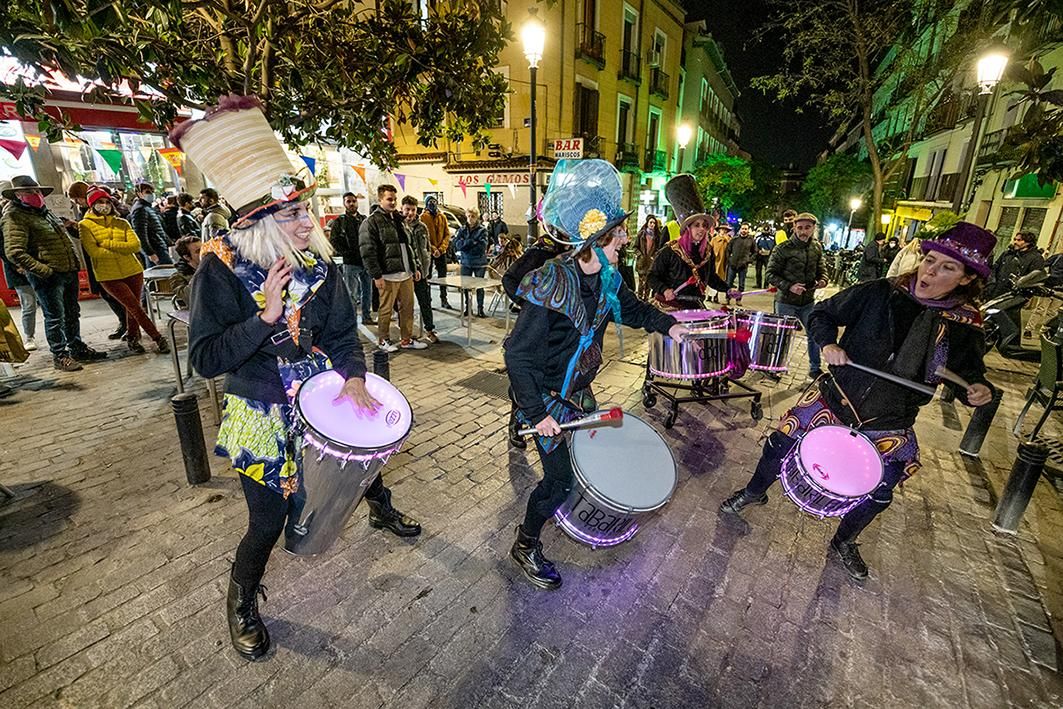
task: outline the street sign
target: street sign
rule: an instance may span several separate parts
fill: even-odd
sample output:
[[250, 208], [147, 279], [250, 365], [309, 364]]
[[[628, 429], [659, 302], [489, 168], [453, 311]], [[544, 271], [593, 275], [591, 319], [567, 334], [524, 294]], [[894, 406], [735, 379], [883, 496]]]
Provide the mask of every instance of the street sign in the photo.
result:
[[570, 138], [566, 139], [555, 140], [553, 146], [555, 159], [579, 159], [583, 157], [584, 153], [584, 145], [583, 138]]

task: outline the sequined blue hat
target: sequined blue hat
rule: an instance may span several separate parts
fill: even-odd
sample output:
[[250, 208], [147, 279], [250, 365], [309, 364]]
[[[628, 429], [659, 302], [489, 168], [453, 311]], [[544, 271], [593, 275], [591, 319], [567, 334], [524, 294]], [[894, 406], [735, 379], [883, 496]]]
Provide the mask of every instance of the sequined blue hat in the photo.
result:
[[598, 159], [560, 160], [552, 173], [549, 186], [542, 205], [543, 223], [553, 232], [555, 241], [572, 245], [579, 251], [627, 220], [631, 213], [622, 208], [623, 192], [619, 173], [611, 163]]

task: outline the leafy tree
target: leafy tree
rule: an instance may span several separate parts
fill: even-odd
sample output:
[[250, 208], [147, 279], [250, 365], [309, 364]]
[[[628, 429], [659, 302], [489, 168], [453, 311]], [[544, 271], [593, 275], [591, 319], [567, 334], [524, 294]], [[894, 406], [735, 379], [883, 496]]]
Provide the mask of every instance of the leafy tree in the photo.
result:
[[707, 206], [715, 205], [718, 210], [725, 212], [732, 209], [739, 198], [754, 189], [750, 163], [743, 158], [722, 153], [708, 154], [692, 171]]
[[292, 145], [301, 146], [324, 140], [358, 151], [382, 166], [394, 166], [397, 153], [386, 131], [389, 119], [412, 125], [423, 145], [432, 145], [443, 136], [456, 141], [468, 134], [483, 145], [483, 132], [504, 108], [506, 80], [491, 69], [512, 32], [495, 0], [440, 0], [424, 20], [415, 14], [415, 3], [398, 0], [361, 1], [327, 0], [12, 0], [0, 15], [0, 45], [29, 69], [24, 77], [0, 85], [0, 98], [14, 101], [21, 112], [42, 122], [40, 128], [54, 140], [71, 123], [51, 119], [42, 111], [46, 93], [38, 77], [53, 73], [90, 80], [85, 99], [104, 102], [120, 100], [125, 87], [136, 93], [135, 103], [143, 120], [162, 126], [172, 123], [180, 106], [205, 107], [224, 94], [257, 94], [263, 99], [271, 125]]
[[922, 227], [919, 234], [920, 238], [931, 238], [940, 234], [952, 227], [962, 219], [959, 215], [951, 211], [945, 210], [936, 213]]
[[980, 3], [959, 3], [952, 0], [878, 0], [869, 3], [856, 0], [771, 0], [773, 15], [766, 31], [780, 34], [784, 42], [784, 66], [778, 73], [754, 79], [753, 86], [782, 99], [804, 99], [806, 109], [821, 112], [826, 120], [843, 130], [858, 125], [872, 173], [870, 223], [879, 222], [885, 185], [905, 164], [909, 147], [921, 136], [926, 116], [950, 89], [954, 80], [969, 64], [973, 47], [984, 46], [988, 31]]
[[747, 192], [741, 194], [736, 197], [733, 208], [744, 220], [757, 222], [774, 219], [777, 215], [780, 192], [780, 183], [781, 171], [775, 166], [768, 163], [752, 159], [750, 163], [750, 174], [753, 184], [753, 188]]
[[871, 169], [868, 163], [848, 154], [833, 154], [809, 171], [802, 185], [801, 208], [818, 216], [822, 223], [832, 218], [847, 217], [849, 209], [848, 203], [852, 196], [865, 196], [871, 188]]

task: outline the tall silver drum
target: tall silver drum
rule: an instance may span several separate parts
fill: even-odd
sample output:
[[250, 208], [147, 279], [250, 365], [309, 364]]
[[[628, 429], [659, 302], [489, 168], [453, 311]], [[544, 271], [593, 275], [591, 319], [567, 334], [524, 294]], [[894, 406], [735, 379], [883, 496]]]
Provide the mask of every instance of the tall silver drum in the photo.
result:
[[666, 335], [652, 332], [649, 336], [648, 362], [650, 373], [656, 376], [675, 379], [690, 380], [724, 376], [730, 370], [730, 344], [732, 329], [732, 317], [723, 311], [701, 310], [683, 310], [670, 313], [682, 324], [690, 328], [689, 336], [677, 341]]
[[797, 334], [801, 329], [800, 321], [794, 317], [754, 311], [740, 310], [735, 315], [740, 326], [746, 327], [752, 332], [749, 340], [750, 358], [750, 369], [776, 373], [786, 372], [793, 343]]
[[677, 468], [670, 449], [658, 433], [639, 417], [625, 413], [619, 425], [579, 429], [571, 437], [570, 450], [575, 480], [571, 493], [555, 514], [558, 525], [572, 538], [596, 548], [614, 546], [631, 538], [651, 514], [662, 507], [672, 498], [677, 482]]
[[303, 382], [296, 396], [297, 435], [301, 435], [302, 476], [300, 488], [294, 495], [295, 514], [291, 515], [285, 530], [285, 549], [293, 554], [311, 556], [325, 552], [337, 539], [369, 486], [392, 455], [400, 449], [412, 429], [413, 419], [411, 406], [401, 392], [388, 381], [374, 374], [366, 374], [366, 390], [383, 405], [373, 416], [365, 412], [356, 413], [352, 402], [347, 399], [336, 400], [345, 382], [340, 374], [331, 370], [314, 375]]

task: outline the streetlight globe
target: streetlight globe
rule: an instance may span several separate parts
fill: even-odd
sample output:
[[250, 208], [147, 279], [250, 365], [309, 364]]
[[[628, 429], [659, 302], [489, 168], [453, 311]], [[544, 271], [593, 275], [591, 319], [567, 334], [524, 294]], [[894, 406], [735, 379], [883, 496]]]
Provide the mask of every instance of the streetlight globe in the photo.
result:
[[529, 17], [524, 23], [521, 30], [521, 36], [524, 54], [531, 68], [537, 68], [543, 56], [546, 30], [544, 25], [537, 15], [537, 8], [529, 8]]
[[676, 136], [677, 142], [680, 147], [685, 149], [689, 143], [692, 137], [692, 127], [687, 123], [682, 123], [677, 127]]
[[977, 80], [982, 94], [989, 94], [1000, 81], [1008, 63], [1008, 56], [1004, 51], [994, 50], [982, 56], [977, 63]]
[[863, 204], [861, 197], [852, 197], [849, 202], [849, 204], [851, 211], [855, 211], [860, 209]]

